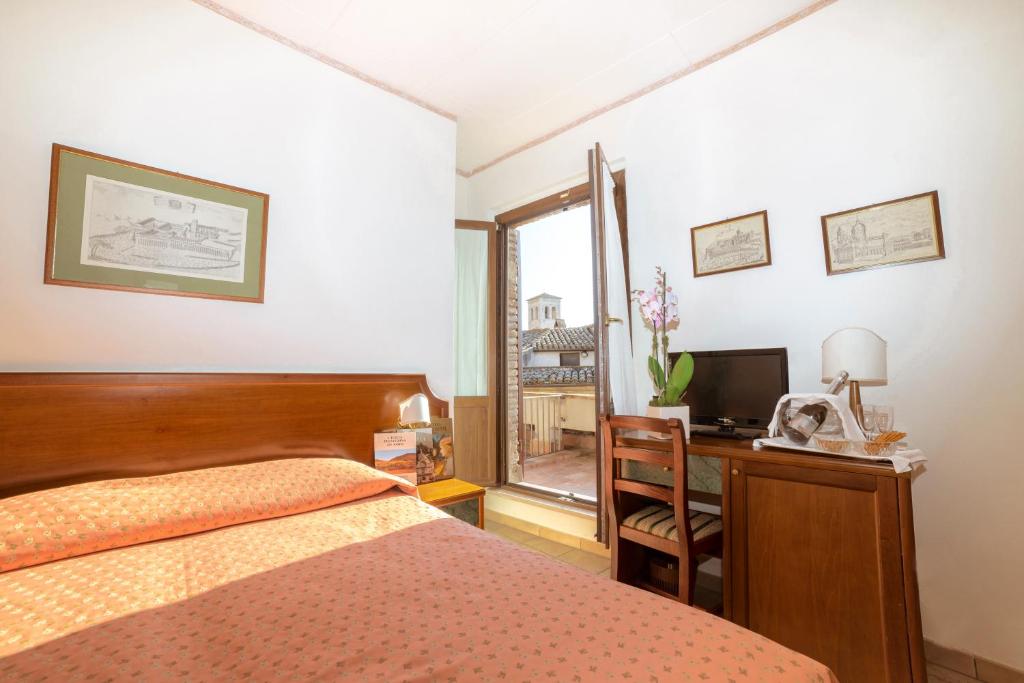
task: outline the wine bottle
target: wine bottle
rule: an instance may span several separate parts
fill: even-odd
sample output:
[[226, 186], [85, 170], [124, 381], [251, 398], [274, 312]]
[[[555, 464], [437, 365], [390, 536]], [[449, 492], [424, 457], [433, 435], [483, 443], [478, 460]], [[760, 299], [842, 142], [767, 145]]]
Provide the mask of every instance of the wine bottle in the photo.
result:
[[[783, 434], [792, 442], [801, 445], [806, 444], [814, 433], [821, 427], [828, 415], [829, 403], [822, 401], [813, 401], [802, 406], [793, 417], [783, 423], [782, 430]], [[842, 371], [835, 376], [825, 393], [838, 394], [848, 379], [848, 372]]]

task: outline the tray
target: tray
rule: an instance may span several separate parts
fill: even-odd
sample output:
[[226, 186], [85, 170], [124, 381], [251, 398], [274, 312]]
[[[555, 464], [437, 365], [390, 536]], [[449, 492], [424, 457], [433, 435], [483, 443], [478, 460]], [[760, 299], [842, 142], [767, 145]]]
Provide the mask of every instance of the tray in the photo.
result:
[[811, 445], [797, 445], [783, 437], [756, 439], [753, 445], [755, 449], [768, 448], [801, 451], [834, 458], [845, 458], [871, 461], [876, 462], [887, 462], [892, 463], [896, 472], [902, 472], [909, 471], [915, 463], [926, 461], [928, 459], [920, 449], [910, 449], [898, 450], [892, 454], [884, 456], [875, 456], [854, 452], [849, 452], [838, 454], [829, 452]]

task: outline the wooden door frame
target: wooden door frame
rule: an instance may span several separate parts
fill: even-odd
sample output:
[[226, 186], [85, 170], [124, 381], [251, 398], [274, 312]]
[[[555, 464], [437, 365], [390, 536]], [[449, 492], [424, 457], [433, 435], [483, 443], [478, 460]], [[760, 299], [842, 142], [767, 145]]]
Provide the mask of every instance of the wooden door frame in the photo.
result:
[[[604, 165], [607, 163], [599, 143], [595, 143], [594, 149], [588, 150], [588, 171], [592, 197], [590, 204], [592, 232], [592, 264], [594, 276], [594, 340], [595, 360], [594, 415], [595, 425], [600, 425], [610, 399], [608, 343], [609, 337], [607, 311], [607, 257], [606, 250], [608, 226], [606, 222]], [[596, 452], [597, 464], [595, 473], [597, 497], [596, 539], [608, 545], [609, 538], [607, 531], [608, 503], [600, 493], [605, 490], [604, 481], [606, 477], [603, 440], [596, 440]], [[628, 274], [628, 260], [623, 263]]]
[[[498, 256], [498, 243], [497, 224], [493, 221], [455, 219], [454, 229], [474, 230], [488, 232], [487, 257], [487, 320], [485, 325], [486, 333], [486, 356], [488, 363], [486, 383], [487, 387], [488, 439], [488, 450], [485, 457], [490, 466], [496, 467], [499, 438], [497, 434], [500, 421], [497, 414], [498, 383], [497, 353], [498, 325], [498, 278], [497, 274]], [[492, 481], [482, 482], [488, 485], [498, 485], [501, 481], [500, 473], [496, 468]], [[460, 397], [456, 395], [453, 399], [453, 415], [459, 401]], [[468, 397], [476, 400], [481, 397]]]
[[[535, 496], [554, 499], [591, 510], [600, 507], [581, 501], [571, 501], [562, 496], [548, 493], [537, 488], [509, 482], [506, 446], [507, 440], [507, 394], [506, 390], [508, 352], [505, 333], [507, 286], [507, 265], [508, 241], [511, 230], [555, 214], [590, 203], [592, 199], [589, 180], [500, 213], [495, 218], [498, 233], [497, 258], [497, 318], [495, 331], [499, 342], [497, 350], [497, 413], [503, 416], [497, 423], [497, 457], [498, 479], [500, 485], [525, 491]], [[611, 173], [616, 184], [615, 198], [628, 290], [629, 286], [625, 183], [625, 168]], [[522, 378], [520, 373], [519, 400], [519, 413], [522, 417]], [[599, 438], [595, 422], [595, 439]]]

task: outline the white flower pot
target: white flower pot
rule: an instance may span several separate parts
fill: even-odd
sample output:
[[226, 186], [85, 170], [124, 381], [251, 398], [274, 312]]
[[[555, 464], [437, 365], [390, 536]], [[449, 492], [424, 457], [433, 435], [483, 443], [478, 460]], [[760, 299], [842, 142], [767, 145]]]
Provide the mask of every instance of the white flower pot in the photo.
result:
[[[690, 410], [688, 405], [665, 407], [653, 406], [647, 405], [647, 416], [660, 419], [678, 418], [682, 423], [684, 430], [685, 439], [688, 444], [690, 440]], [[670, 436], [649, 432], [651, 437], [667, 440]]]

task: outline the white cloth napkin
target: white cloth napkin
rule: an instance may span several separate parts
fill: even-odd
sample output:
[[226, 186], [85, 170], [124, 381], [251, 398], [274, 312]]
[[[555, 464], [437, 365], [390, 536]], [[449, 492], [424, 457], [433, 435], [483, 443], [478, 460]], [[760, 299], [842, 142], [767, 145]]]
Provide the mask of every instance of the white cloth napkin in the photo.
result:
[[847, 402], [842, 400], [837, 395], [824, 393], [800, 393], [783, 395], [778, 401], [773, 418], [768, 428], [769, 437], [782, 436], [781, 426], [783, 405], [790, 400], [790, 408], [797, 410], [807, 404], [814, 402], [827, 402], [838, 415], [843, 426], [845, 439], [856, 441], [863, 441], [868, 440], [858, 424]]
[[[797, 409], [811, 402], [827, 402], [832, 410], [838, 415], [844, 431], [844, 438], [851, 441], [867, 441], [868, 439], [855, 418], [847, 402], [842, 400], [837, 395], [822, 393], [785, 394], [778, 401], [773, 418], [768, 428], [769, 438], [755, 440], [754, 448], [770, 447], [792, 449], [830, 455], [834, 455], [826, 451], [807, 445], [796, 444], [783, 436], [781, 429], [783, 405], [790, 400], [790, 408]], [[895, 452], [890, 456], [872, 456], [854, 453], [844, 453], [842, 457], [849, 457], [874, 461], [890, 461], [897, 473], [910, 471], [914, 463], [927, 460], [923, 452], [917, 449], [909, 449]]]

